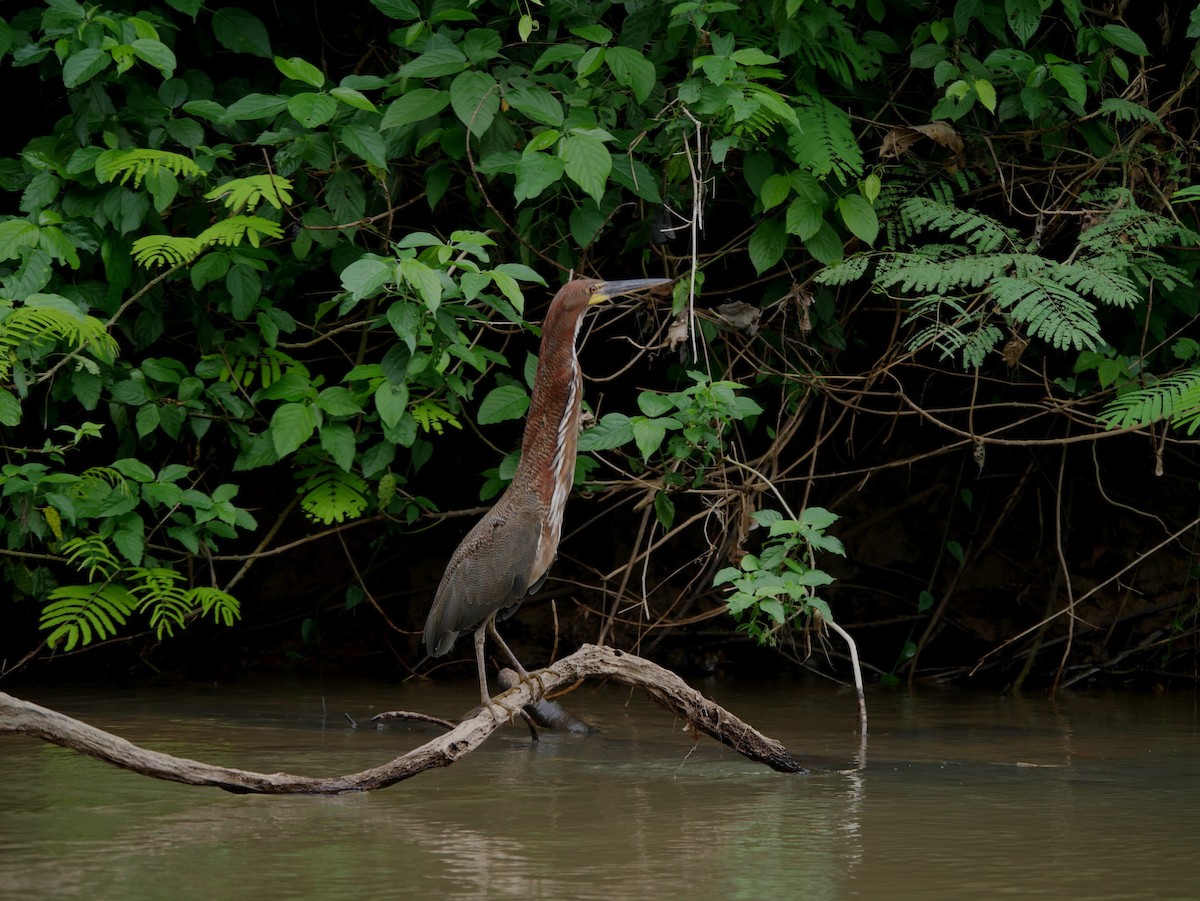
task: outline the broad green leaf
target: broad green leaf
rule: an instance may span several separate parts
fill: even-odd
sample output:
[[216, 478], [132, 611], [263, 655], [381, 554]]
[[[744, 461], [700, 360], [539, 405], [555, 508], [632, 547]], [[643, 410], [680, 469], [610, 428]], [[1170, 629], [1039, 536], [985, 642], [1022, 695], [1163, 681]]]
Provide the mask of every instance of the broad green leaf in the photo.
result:
[[334, 461], [336, 465], [344, 471], [349, 472], [353, 464], [357, 447], [355, 432], [348, 423], [327, 423], [320, 427], [320, 442], [322, 449], [326, 451]]
[[598, 139], [585, 135], [569, 135], [563, 138], [559, 148], [559, 153], [565, 165], [565, 174], [598, 202], [603, 196], [606, 182], [612, 167], [611, 155], [606, 147]]
[[442, 293], [442, 284], [436, 272], [425, 264], [415, 259], [404, 259], [399, 262], [399, 271], [404, 280], [415, 289], [431, 312], [436, 312], [441, 301]]
[[364, 123], [357, 122], [343, 127], [337, 131], [338, 137], [343, 144], [356, 155], [377, 169], [386, 170], [388, 165], [385, 142], [377, 129]]
[[517, 87], [505, 93], [504, 99], [510, 106], [530, 119], [541, 124], [556, 127], [564, 123], [563, 105], [548, 89], [535, 85]]
[[787, 244], [787, 231], [783, 221], [778, 218], [771, 218], [761, 222], [750, 237], [748, 250], [751, 261], [757, 273], [761, 274], [771, 268], [779, 262], [785, 252]]
[[613, 46], [606, 49], [604, 61], [619, 84], [631, 89], [636, 100], [641, 104], [648, 99], [656, 83], [655, 66], [638, 51], [625, 46]]
[[879, 224], [875, 211], [865, 198], [858, 194], [849, 194], [838, 199], [837, 204], [838, 211], [850, 232], [868, 244], [873, 244], [879, 229]]
[[1024, 46], [1038, 29], [1042, 14], [1042, 3], [1038, 0], [1005, 0], [1004, 6], [1009, 26]]
[[86, 48], [71, 55], [63, 65], [62, 69], [64, 85], [68, 88], [74, 88], [86, 82], [108, 67], [112, 58], [101, 50], [90, 48]]
[[234, 102], [225, 110], [224, 119], [231, 122], [269, 118], [273, 117], [288, 108], [288, 99], [278, 95], [270, 95], [258, 93], [251, 93]]
[[381, 130], [399, 127], [434, 117], [450, 104], [450, 95], [448, 91], [425, 88], [419, 88], [409, 92], [391, 104], [385, 112], [380, 126]]
[[306, 443], [316, 429], [316, 413], [311, 405], [300, 403], [287, 403], [280, 406], [272, 416], [269, 429], [273, 446], [277, 456], [281, 459], [293, 453]]
[[334, 98], [326, 94], [305, 92], [292, 96], [287, 102], [287, 108], [290, 114], [305, 128], [315, 128], [328, 122], [337, 113], [337, 103]]
[[405, 413], [408, 405], [408, 389], [406, 385], [383, 382], [377, 387], [374, 398], [376, 408], [384, 425], [390, 429], [396, 427]]
[[400, 67], [397, 74], [403, 77], [433, 78], [458, 73], [465, 69], [468, 64], [466, 56], [455, 47], [441, 45]]
[[675, 506], [672, 500], [666, 492], [660, 491], [656, 494], [654, 503], [656, 515], [659, 522], [665, 530], [669, 530], [672, 526], [675, 518]]
[[168, 79], [173, 73], [177, 64], [176, 57], [172, 50], [160, 41], [146, 38], [140, 38], [133, 41], [131, 45], [133, 52], [138, 58], [160, 70]]
[[646, 164], [626, 153], [615, 156], [610, 174], [612, 180], [633, 192], [636, 196], [655, 204], [662, 202], [658, 179]]
[[247, 53], [271, 60], [273, 55], [267, 30], [260, 19], [238, 7], [223, 7], [213, 12], [212, 25], [214, 34], [219, 42], [227, 49], [237, 53]]
[[319, 90], [324, 84], [326, 79], [320, 69], [300, 57], [282, 58], [277, 56], [273, 59], [277, 69], [287, 78], [305, 83]]
[[773, 174], [766, 179], [762, 185], [759, 194], [764, 210], [768, 210], [778, 205], [787, 199], [791, 191], [791, 182], [787, 175], [779, 174]]
[[1086, 102], [1087, 96], [1087, 87], [1081, 70], [1075, 67], [1067, 65], [1050, 65], [1050, 71], [1052, 76], [1063, 88], [1071, 99], [1082, 106]]
[[499, 86], [491, 75], [475, 70], [461, 72], [452, 82], [450, 88], [451, 104], [460, 121], [468, 127], [473, 136], [480, 137], [489, 129], [500, 107]]
[[989, 112], [996, 112], [997, 96], [995, 88], [991, 82], [985, 79], [975, 79], [974, 84], [975, 92], [981, 103]]
[[477, 417], [478, 424], [483, 425], [521, 418], [529, 407], [530, 399], [525, 389], [517, 385], [503, 385], [492, 390], [484, 399], [480, 405]]
[[21, 418], [21, 407], [18, 398], [5, 388], [0, 388], [0, 425], [12, 427], [19, 425]]
[[39, 243], [40, 233], [38, 227], [29, 221], [21, 219], [10, 219], [0, 223], [0, 260], [17, 259], [21, 257], [22, 248], [33, 247]]
[[660, 394], [648, 391], [639, 392], [637, 399], [638, 408], [648, 417], [659, 417], [676, 408], [670, 399]]
[[633, 423], [627, 415], [618, 413], [606, 414], [592, 427], [584, 431], [579, 437], [577, 450], [581, 453], [613, 449], [623, 446], [634, 438]]
[[369, 112], [378, 112], [377, 108], [373, 102], [358, 90], [339, 86], [331, 89], [329, 93], [339, 101], [357, 109]]
[[341, 274], [340, 280], [343, 288], [351, 293], [356, 300], [372, 296], [395, 275], [395, 264], [391, 261], [371, 256], [359, 260], [346, 267]]
[[516, 179], [514, 187], [514, 197], [517, 203], [536, 198], [548, 187], [562, 179], [565, 167], [563, 162], [559, 157], [544, 153], [536, 152], [522, 156], [516, 167]]
[[842, 241], [835, 230], [827, 223], [823, 221], [816, 234], [804, 240], [805, 247], [816, 260], [826, 265], [831, 265], [842, 260], [844, 251]]
[[1115, 24], [1106, 24], [1100, 28], [1101, 36], [1112, 45], [1138, 56], [1149, 56], [1149, 51], [1144, 41], [1138, 34], [1127, 27]]
[[661, 420], [641, 418], [640, 417], [632, 421], [632, 428], [634, 439], [644, 460], [648, 461], [651, 455], [658, 450], [665, 438], [666, 432], [665, 424]]

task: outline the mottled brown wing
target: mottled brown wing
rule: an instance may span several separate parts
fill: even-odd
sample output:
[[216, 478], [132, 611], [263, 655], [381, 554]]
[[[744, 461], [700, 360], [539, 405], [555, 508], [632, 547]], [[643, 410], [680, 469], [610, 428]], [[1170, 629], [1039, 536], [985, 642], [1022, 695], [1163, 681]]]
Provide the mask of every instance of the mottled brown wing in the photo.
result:
[[543, 574], [533, 572], [541, 526], [538, 516], [516, 515], [507, 505], [498, 504], [476, 524], [453, 554], [438, 588], [424, 631], [424, 643], [429, 654], [440, 657], [450, 650], [460, 633], [477, 629], [491, 614], [517, 607], [528, 593], [531, 587]]

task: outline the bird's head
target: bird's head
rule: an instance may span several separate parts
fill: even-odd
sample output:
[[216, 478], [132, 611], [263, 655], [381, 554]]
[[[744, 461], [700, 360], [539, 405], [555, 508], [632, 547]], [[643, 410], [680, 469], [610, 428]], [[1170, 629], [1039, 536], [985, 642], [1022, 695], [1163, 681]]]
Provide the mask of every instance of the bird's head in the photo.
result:
[[607, 281], [603, 280], [582, 280], [589, 305], [601, 303], [622, 296], [653, 288], [663, 287], [673, 283], [674, 279], [653, 278], [649, 279], [634, 279]]

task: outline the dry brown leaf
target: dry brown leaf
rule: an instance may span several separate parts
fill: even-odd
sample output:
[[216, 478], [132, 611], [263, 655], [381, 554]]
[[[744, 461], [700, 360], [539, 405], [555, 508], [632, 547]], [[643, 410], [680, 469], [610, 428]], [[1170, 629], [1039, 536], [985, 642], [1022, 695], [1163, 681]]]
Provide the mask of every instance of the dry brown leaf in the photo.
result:
[[914, 126], [897, 126], [886, 134], [880, 149], [880, 157], [885, 158], [896, 158], [908, 152], [913, 144], [921, 137], [926, 137], [949, 150], [953, 156], [952, 161], [957, 159], [962, 153], [964, 145], [962, 139], [950, 124], [940, 121], [936, 121], [927, 124]]

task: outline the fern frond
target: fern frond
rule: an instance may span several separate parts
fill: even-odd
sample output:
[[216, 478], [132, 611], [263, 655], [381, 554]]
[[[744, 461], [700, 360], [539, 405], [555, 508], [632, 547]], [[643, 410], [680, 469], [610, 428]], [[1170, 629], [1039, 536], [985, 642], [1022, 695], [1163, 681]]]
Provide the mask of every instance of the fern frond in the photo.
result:
[[417, 423], [427, 433], [431, 431], [441, 435], [444, 431], [444, 425], [448, 424], [455, 428], [461, 428], [461, 424], [454, 414], [450, 412], [433, 400], [426, 399], [414, 405], [410, 411]]
[[981, 253], [993, 253], [1005, 248], [1011, 249], [1018, 246], [1018, 240], [1015, 232], [992, 218], [970, 209], [961, 209], [949, 203], [918, 196], [911, 198], [900, 206], [900, 214], [910, 233], [926, 230], [939, 231], [963, 241]]
[[1143, 299], [1142, 294], [1127, 273], [1129, 266], [1129, 257], [1110, 255], [1082, 259], [1070, 264], [1056, 264], [1050, 267], [1061, 283], [1093, 298], [1106, 305], [1127, 308], [1133, 306]]
[[861, 278], [865, 275], [873, 255], [866, 253], [857, 253], [834, 265], [825, 267], [818, 272], [815, 278], [818, 283], [831, 286], [844, 286]]
[[183, 574], [171, 569], [160, 567], [147, 568], [135, 567], [127, 569], [125, 573], [131, 582], [130, 593], [137, 600], [139, 612], [149, 612], [149, 622], [159, 639], [172, 636], [176, 627], [182, 628], [193, 607], [182, 584], [185, 580]]
[[1110, 210], [1099, 222], [1081, 233], [1079, 241], [1080, 248], [1093, 253], [1102, 254], [1122, 245], [1148, 249], [1176, 243], [1188, 246], [1200, 245], [1200, 234], [1175, 221], [1131, 205]]
[[283, 232], [278, 223], [256, 216], [246, 216], [238, 215], [217, 222], [202, 232], [196, 239], [203, 245], [237, 246], [247, 239], [253, 247], [258, 247], [263, 236], [282, 240]]
[[198, 239], [185, 236], [151, 235], [136, 239], [132, 246], [132, 254], [135, 262], [147, 268], [157, 265], [172, 266], [188, 263], [202, 252], [204, 246]]
[[980, 290], [1014, 266], [1015, 254], [986, 254], [958, 257], [942, 260], [930, 257], [923, 253], [897, 253], [882, 259], [877, 266], [875, 281], [883, 289], [898, 289], [905, 293], [945, 295], [953, 291]]
[[211, 615], [215, 621], [226, 626], [232, 626], [240, 617], [240, 603], [235, 597], [215, 588], [202, 586], [194, 588], [188, 591], [188, 600], [194, 604], [198, 604], [202, 615]]
[[338, 467], [322, 465], [305, 470], [300, 475], [306, 479], [300, 490], [301, 496], [301, 507], [310, 518], [327, 525], [345, 520], [358, 518], [367, 507], [370, 490], [366, 482], [355, 474], [346, 472]]
[[143, 179], [164, 169], [176, 176], [194, 177], [204, 175], [205, 171], [193, 160], [186, 156], [168, 151], [140, 148], [121, 150], [106, 150], [97, 157], [94, 169], [98, 181], [105, 183], [113, 181], [117, 176], [121, 176], [121, 183], [125, 184], [132, 177], [135, 188], [140, 186]]
[[65, 556], [68, 563], [87, 575], [92, 582], [111, 580], [121, 567], [121, 563], [113, 553], [104, 539], [97, 535], [89, 535], [64, 540], [60, 546], [60, 550]]
[[1100, 341], [1100, 328], [1093, 305], [1077, 292], [1042, 274], [1030, 274], [1000, 278], [991, 283], [989, 291], [994, 300], [1017, 321], [1025, 324], [1029, 333], [1050, 343], [1058, 349], [1093, 349]]
[[1107, 98], [1100, 103], [1099, 108], [1100, 113], [1113, 116], [1117, 122], [1128, 122], [1137, 121], [1150, 123], [1156, 125], [1161, 125], [1161, 119], [1155, 112], [1140, 104], [1120, 98]]
[[0, 381], [7, 381], [17, 350], [22, 347], [36, 346], [57, 340], [69, 344], [74, 352], [87, 349], [101, 362], [111, 362], [118, 350], [118, 345], [99, 319], [80, 313], [68, 300], [57, 295], [32, 294], [26, 301], [26, 305], [12, 309], [0, 321]]
[[236, 214], [244, 209], [253, 210], [264, 200], [277, 209], [292, 203], [292, 181], [284, 177], [272, 174], [263, 174], [232, 179], [207, 192], [204, 196], [207, 200], [222, 199], [225, 206]]
[[60, 640], [66, 641], [62, 649], [66, 651], [114, 636], [118, 628], [126, 623], [128, 618], [137, 609], [137, 601], [124, 587], [111, 583], [59, 586], [49, 593], [49, 602], [43, 607], [39, 628], [50, 632], [46, 639], [48, 647], [56, 648]]
[[1141, 427], [1165, 419], [1169, 420], [1173, 426], [1186, 427], [1188, 435], [1193, 435], [1200, 424], [1200, 367], [1164, 378], [1152, 385], [1125, 393], [1108, 403], [1098, 419], [1111, 429]]
[[796, 123], [789, 126], [788, 144], [795, 161], [802, 167], [819, 176], [834, 174], [844, 183], [862, 174], [865, 164], [847, 113], [821, 96], [802, 93], [795, 103]]

